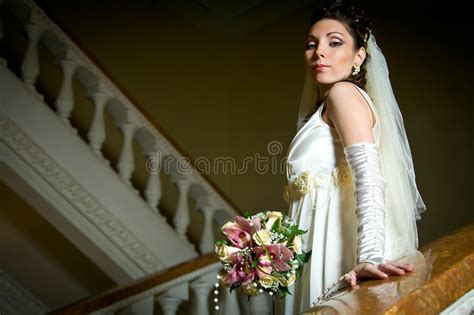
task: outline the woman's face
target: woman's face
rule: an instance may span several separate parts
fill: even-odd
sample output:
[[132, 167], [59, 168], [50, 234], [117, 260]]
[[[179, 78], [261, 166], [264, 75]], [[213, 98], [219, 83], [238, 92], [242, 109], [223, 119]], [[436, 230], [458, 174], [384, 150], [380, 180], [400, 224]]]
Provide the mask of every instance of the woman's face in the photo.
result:
[[312, 73], [316, 84], [321, 87], [327, 87], [337, 82], [348, 78], [351, 74], [355, 64], [361, 65], [365, 57], [365, 50], [363, 47], [358, 50], [354, 50], [354, 40], [346, 28], [341, 22], [331, 19], [323, 19], [314, 24], [309, 31], [306, 42], [306, 48], [305, 57], [306, 63]]

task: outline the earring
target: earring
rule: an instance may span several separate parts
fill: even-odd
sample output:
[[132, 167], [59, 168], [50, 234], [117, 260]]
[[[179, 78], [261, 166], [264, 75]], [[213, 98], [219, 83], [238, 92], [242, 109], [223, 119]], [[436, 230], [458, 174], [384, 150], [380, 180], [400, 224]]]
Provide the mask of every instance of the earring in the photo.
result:
[[354, 71], [353, 69], [352, 75], [354, 76], [358, 74], [359, 74], [360, 70], [360, 65], [356, 64], [354, 66]]

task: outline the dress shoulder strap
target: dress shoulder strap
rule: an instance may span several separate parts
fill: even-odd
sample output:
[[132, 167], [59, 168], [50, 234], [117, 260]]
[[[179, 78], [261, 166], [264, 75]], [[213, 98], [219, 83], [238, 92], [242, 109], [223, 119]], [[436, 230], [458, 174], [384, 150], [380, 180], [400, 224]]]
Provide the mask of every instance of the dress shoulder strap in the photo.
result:
[[366, 100], [374, 115], [375, 121], [374, 129], [378, 124], [378, 117], [377, 112], [371, 98], [370, 97], [365, 90], [354, 84], [354, 85], [358, 90], [361, 94]]

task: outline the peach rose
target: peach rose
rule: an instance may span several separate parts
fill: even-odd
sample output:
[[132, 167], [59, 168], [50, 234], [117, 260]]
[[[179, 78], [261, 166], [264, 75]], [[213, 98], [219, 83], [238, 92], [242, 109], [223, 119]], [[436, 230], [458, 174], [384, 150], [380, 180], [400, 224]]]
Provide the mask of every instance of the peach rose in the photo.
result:
[[273, 276], [269, 276], [264, 277], [259, 280], [260, 285], [264, 287], [264, 288], [268, 288], [271, 287], [276, 280], [277, 279]]
[[240, 251], [240, 249], [236, 247], [230, 246], [228, 246], [224, 244], [220, 245], [215, 245], [215, 251], [221, 261], [228, 261], [231, 255]]
[[287, 287], [291, 285], [296, 279], [296, 274], [293, 272], [291, 272], [290, 276], [288, 278], [284, 277], [282, 277], [279, 281], [283, 286]]
[[260, 230], [255, 233], [254, 232], [253, 238], [255, 242], [259, 245], [269, 245], [271, 244], [271, 240], [270, 239], [271, 233], [267, 230]]
[[266, 229], [269, 230], [270, 230], [275, 221], [282, 217], [283, 216], [281, 212], [273, 211], [268, 213], [267, 212], [266, 216], [268, 219], [267, 223], [266, 224]]
[[302, 244], [302, 241], [300, 236], [298, 234], [293, 240], [292, 246], [294, 251], [298, 254], [301, 254], [302, 252], [301, 248]]

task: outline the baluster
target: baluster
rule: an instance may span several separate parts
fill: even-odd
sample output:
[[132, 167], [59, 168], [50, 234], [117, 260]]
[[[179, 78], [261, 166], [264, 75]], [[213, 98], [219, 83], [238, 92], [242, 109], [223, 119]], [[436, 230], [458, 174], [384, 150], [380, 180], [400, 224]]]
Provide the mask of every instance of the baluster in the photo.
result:
[[142, 148], [143, 154], [147, 157], [146, 164], [146, 169], [149, 175], [146, 187], [144, 193], [147, 202], [153, 210], [154, 212], [159, 213], [159, 203], [162, 193], [160, 174], [164, 152], [160, 149], [159, 149], [162, 144], [157, 140], [155, 136], [149, 133], [146, 130], [142, 129], [136, 134], [136, 140]]
[[[44, 28], [34, 22], [29, 24], [25, 25], [25, 27], [28, 37], [28, 43], [25, 55], [21, 67], [22, 78], [28, 88], [32, 90], [36, 94], [41, 97], [41, 96], [36, 90], [35, 85], [39, 72], [38, 49], [38, 45], [39, 41], [44, 33]], [[38, 20], [38, 17], [32, 12], [31, 20], [33, 21]]]
[[204, 217], [204, 223], [203, 230], [200, 242], [200, 250], [202, 254], [207, 253], [214, 251], [214, 242], [213, 225], [212, 221], [215, 213], [218, 209], [215, 205], [203, 205], [198, 208], [202, 213]]
[[176, 182], [179, 192], [179, 198], [173, 221], [175, 229], [180, 236], [183, 240], [187, 240], [186, 236], [185, 234], [190, 221], [189, 209], [188, 204], [188, 193], [190, 186], [191, 182], [186, 179], [177, 179]]
[[208, 297], [210, 292], [213, 287], [213, 283], [209, 283], [209, 282], [202, 279], [194, 280], [190, 285], [190, 287], [193, 291], [195, 296], [195, 305], [193, 305], [194, 314], [199, 315], [208, 315], [209, 313]]
[[101, 149], [106, 137], [105, 134], [104, 109], [107, 102], [110, 96], [100, 92], [95, 92], [90, 96], [92, 100], [95, 107], [94, 114], [87, 136], [91, 147], [95, 153], [101, 157], [103, 156]]
[[153, 296], [149, 296], [149, 297], [143, 299], [132, 304], [117, 312], [117, 314], [124, 315], [153, 315], [154, 313], [154, 300]]
[[250, 301], [250, 313], [253, 314], [257, 315], [264, 314], [270, 314], [272, 309], [271, 300], [272, 297], [267, 296], [267, 295], [262, 294], [260, 295], [254, 296]]
[[188, 283], [184, 283], [169, 289], [164, 293], [158, 296], [156, 299], [159, 303], [162, 309], [164, 315], [175, 315], [178, 308], [182, 301], [189, 299], [188, 287]]
[[238, 315], [241, 313], [238, 301], [237, 294], [235, 290], [231, 293], [229, 289], [224, 287], [224, 288], [220, 289], [225, 292], [224, 295], [224, 303], [223, 310], [222, 314], [231, 314]]
[[117, 166], [120, 175], [123, 180], [127, 183], [131, 185], [130, 179], [134, 169], [133, 141], [133, 135], [137, 128], [134, 124], [127, 122], [120, 125], [120, 129], [123, 134], [123, 141], [122, 148]]
[[63, 73], [63, 78], [58, 97], [55, 103], [56, 110], [61, 119], [66, 125], [71, 126], [69, 118], [74, 107], [74, 99], [73, 86], [72, 84], [74, 75], [79, 66], [70, 56], [72, 54], [70, 48], [67, 48], [66, 58], [60, 61], [59, 63]]
[[159, 203], [162, 193], [160, 174], [159, 172], [161, 169], [161, 151], [157, 150], [147, 154], [148, 161], [152, 161], [152, 164], [147, 163], [147, 165], [153, 168], [147, 169], [149, 176], [145, 191], [145, 196], [148, 203], [155, 212], [159, 214]]
[[181, 304], [182, 300], [181, 298], [170, 296], [159, 296], [157, 299], [160, 304], [161, 307], [164, 315], [175, 315], [178, 307]]

